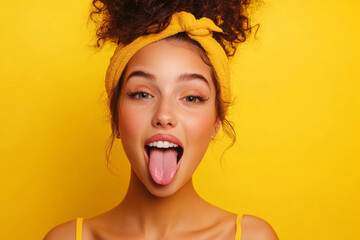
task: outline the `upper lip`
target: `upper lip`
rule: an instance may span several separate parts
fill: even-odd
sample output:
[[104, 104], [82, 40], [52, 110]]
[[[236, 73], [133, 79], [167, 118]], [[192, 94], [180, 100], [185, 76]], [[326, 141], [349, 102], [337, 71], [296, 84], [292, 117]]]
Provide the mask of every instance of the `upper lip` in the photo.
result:
[[184, 147], [179, 139], [172, 135], [166, 134], [156, 134], [147, 139], [145, 143], [145, 146], [148, 145], [153, 142], [160, 141], [167, 141], [176, 144], [182, 148]]

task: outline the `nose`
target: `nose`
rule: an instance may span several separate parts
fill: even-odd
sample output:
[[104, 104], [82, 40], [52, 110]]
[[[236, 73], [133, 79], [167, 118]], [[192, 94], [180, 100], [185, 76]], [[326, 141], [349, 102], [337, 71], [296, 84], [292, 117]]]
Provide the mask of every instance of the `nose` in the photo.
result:
[[153, 116], [152, 123], [153, 127], [167, 129], [175, 127], [177, 124], [174, 106], [172, 106], [171, 100], [167, 99], [168, 100], [165, 99], [160, 101], [159, 102], [156, 106], [155, 112]]

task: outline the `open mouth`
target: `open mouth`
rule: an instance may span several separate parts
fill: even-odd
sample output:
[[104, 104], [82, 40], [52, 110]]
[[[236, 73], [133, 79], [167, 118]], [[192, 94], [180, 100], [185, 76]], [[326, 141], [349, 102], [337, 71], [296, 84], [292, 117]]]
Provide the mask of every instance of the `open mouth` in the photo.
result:
[[150, 158], [150, 155], [151, 151], [155, 149], [163, 151], [171, 150], [175, 150], [177, 153], [177, 163], [179, 162], [183, 154], [183, 148], [176, 144], [165, 141], [159, 141], [151, 143], [150, 144], [145, 146], [145, 148], [148, 158]]
[[181, 161], [184, 151], [180, 141], [175, 137], [171, 135], [158, 134], [151, 137], [145, 142], [144, 151], [145, 157], [148, 164], [149, 171], [152, 178], [156, 183], [162, 185], [166, 185], [170, 183], [174, 178], [180, 167], [182, 161]]

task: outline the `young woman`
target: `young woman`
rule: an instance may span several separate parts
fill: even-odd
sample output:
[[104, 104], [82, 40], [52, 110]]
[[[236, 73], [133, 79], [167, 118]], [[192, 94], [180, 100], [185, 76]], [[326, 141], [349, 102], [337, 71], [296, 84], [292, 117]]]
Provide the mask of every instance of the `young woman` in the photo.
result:
[[120, 138], [124, 149], [131, 164], [131, 178], [128, 191], [122, 202], [112, 210], [98, 216], [88, 219], [79, 218], [56, 227], [47, 234], [45, 240], [70, 239], [82, 240], [107, 239], [241, 239], [245, 240], [264, 239], [278, 239], [270, 226], [265, 221], [253, 216], [230, 213], [214, 206], [201, 199], [193, 188], [192, 175], [203, 157], [210, 142], [217, 133], [221, 125], [231, 135], [232, 127], [226, 119], [226, 111], [231, 99], [229, 84], [229, 69], [227, 57], [234, 54], [236, 43], [244, 41], [249, 30], [246, 9], [250, 2], [245, 0], [235, 1], [172, 1], [160, 0], [138, 1], [134, 0], [119, 1], [93, 0], [95, 8], [92, 14], [101, 14], [103, 20], [97, 32], [99, 39], [98, 44], [105, 41], [112, 41], [118, 44], [107, 71], [106, 83], [112, 122], [113, 138]]

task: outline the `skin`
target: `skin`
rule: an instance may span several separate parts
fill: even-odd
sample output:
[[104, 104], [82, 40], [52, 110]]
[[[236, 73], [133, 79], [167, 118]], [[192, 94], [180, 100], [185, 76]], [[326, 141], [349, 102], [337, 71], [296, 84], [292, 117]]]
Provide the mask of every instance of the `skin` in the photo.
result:
[[[215, 87], [211, 79], [210, 68], [203, 61], [199, 61], [199, 55], [183, 42], [167, 41], [161, 41], [139, 51], [128, 64], [124, 77], [125, 81], [118, 103], [119, 109], [119, 127], [122, 144], [129, 159], [133, 170], [150, 192], [159, 197], [167, 197], [172, 195], [190, 180], [192, 175], [204, 155], [212, 136], [216, 133], [220, 123], [217, 119], [215, 104]], [[147, 139], [156, 134], [167, 134], [175, 136], [182, 142], [184, 151], [180, 168], [173, 181], [165, 186], [156, 184], [152, 179], [148, 170], [147, 163], [144, 159], [144, 146]], [[150, 76], [134, 76], [135, 73], [147, 74]], [[128, 94], [139, 94], [131, 97]], [[145, 97], [139, 96], [141, 92]]]
[[[195, 191], [192, 182], [192, 175], [203, 157], [212, 138], [217, 132], [221, 123], [217, 118], [215, 104], [215, 89], [209, 66], [203, 62], [198, 47], [186, 42], [172, 39], [159, 41], [148, 46], [139, 51], [129, 62], [124, 75], [124, 83], [118, 104], [119, 110], [119, 128], [120, 136], [125, 151], [131, 164], [131, 178], [128, 191], [123, 201], [113, 209], [101, 215], [83, 221], [83, 240], [108, 239], [198, 239], [234, 239], [236, 231], [235, 227], [236, 215], [225, 211], [214, 206], [201, 199]], [[174, 179], [167, 185], [157, 184], [151, 177], [144, 152], [145, 141], [150, 137], [159, 133], [173, 135], [181, 141], [184, 151], [181, 161], [181, 165]], [[242, 233], [241, 238], [246, 240], [277, 239], [276, 235], [272, 229], [265, 221], [253, 216], [245, 215], [242, 220]], [[75, 239], [75, 222], [71, 221], [55, 228], [48, 233], [44, 240], [69, 239]]]

